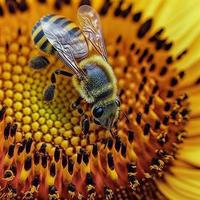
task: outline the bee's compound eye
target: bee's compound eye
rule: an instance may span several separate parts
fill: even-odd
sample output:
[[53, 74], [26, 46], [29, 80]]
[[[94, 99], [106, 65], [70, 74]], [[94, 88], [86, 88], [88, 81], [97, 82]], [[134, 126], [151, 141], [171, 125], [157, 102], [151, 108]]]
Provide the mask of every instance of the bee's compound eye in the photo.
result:
[[98, 118], [102, 116], [103, 112], [103, 107], [97, 106], [93, 109], [93, 114], [95, 118]]
[[120, 107], [120, 103], [121, 104], [119, 99], [116, 99], [115, 102], [118, 107]]

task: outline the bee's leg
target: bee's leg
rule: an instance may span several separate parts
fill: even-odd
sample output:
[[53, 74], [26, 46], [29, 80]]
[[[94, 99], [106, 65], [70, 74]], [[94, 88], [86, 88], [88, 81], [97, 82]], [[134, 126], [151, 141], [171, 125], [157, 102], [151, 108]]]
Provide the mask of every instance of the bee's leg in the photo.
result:
[[56, 71], [52, 72], [51, 77], [51, 85], [49, 85], [46, 89], [44, 93], [44, 100], [48, 102], [48, 101], [52, 101], [54, 97], [55, 92], [56, 76], [57, 75], [63, 75], [71, 77], [73, 74], [70, 73], [63, 70], [57, 69], [59, 70], [54, 70]]
[[48, 101], [46, 102], [52, 101], [54, 97], [55, 91], [56, 85], [55, 87], [56, 79], [54, 71], [51, 76], [51, 84], [45, 89], [44, 94], [44, 101]]
[[82, 131], [85, 136], [87, 136], [90, 128], [90, 122], [89, 118], [85, 113], [84, 116], [81, 122]]
[[70, 77], [74, 76], [73, 75], [73, 74], [63, 70], [58, 69], [53, 72], [57, 75], [62, 75]]
[[117, 131], [110, 130], [110, 133], [113, 138], [116, 138], [117, 136]]
[[41, 69], [45, 69], [49, 64], [50, 63], [48, 59], [44, 56], [41, 55], [39, 56], [32, 57], [29, 61], [29, 66], [34, 69], [38, 70]]
[[77, 100], [73, 103], [72, 104], [72, 108], [75, 109], [78, 107], [83, 99], [83, 98], [79, 96]]

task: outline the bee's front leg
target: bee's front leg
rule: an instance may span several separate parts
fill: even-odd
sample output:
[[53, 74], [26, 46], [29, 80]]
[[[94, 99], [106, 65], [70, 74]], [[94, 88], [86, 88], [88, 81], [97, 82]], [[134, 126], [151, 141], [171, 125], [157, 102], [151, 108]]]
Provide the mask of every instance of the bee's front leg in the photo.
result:
[[[83, 99], [83, 98], [79, 96], [75, 102], [73, 103], [72, 104], [72, 109], [74, 109], [78, 108], [78, 107]], [[81, 112], [80, 114], [82, 114]]]
[[81, 123], [82, 131], [85, 137], [86, 135], [87, 137], [90, 127], [90, 121], [89, 117], [85, 114], [83, 110], [80, 106], [80, 104], [83, 99], [83, 98], [79, 96], [77, 100], [73, 103], [72, 104], [72, 109], [77, 109], [79, 113], [81, 116]]
[[89, 117], [85, 114], [84, 113], [83, 118], [81, 122], [82, 131], [85, 136], [87, 136], [90, 128], [90, 122]]
[[52, 71], [51, 78], [51, 84], [45, 89], [44, 96], [44, 100], [48, 102], [53, 100], [55, 92], [56, 84], [56, 75], [62, 75], [70, 77], [74, 74], [72, 74], [63, 70], [58, 69], [56, 70], [53, 72]]

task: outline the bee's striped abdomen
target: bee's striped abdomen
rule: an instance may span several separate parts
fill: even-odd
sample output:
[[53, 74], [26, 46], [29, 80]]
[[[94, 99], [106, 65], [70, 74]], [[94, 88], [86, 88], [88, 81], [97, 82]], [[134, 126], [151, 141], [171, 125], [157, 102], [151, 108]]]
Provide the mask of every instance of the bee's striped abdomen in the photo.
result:
[[55, 49], [54, 48], [50, 43], [45, 35], [43, 30], [42, 29], [41, 21], [49, 22], [47, 21], [49, 21], [60, 25], [74, 37], [75, 37], [78, 32], [80, 32], [80, 31], [76, 24], [69, 20], [64, 18], [65, 17], [54, 15], [48, 15], [39, 20], [35, 25], [32, 30], [32, 38], [34, 42], [39, 48], [39, 49], [48, 54], [53, 54], [55, 53]]

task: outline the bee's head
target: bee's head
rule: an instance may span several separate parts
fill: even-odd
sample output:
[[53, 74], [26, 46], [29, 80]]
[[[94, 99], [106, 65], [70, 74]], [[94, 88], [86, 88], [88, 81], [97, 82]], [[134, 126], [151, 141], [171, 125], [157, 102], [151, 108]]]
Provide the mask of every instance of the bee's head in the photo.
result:
[[94, 104], [92, 108], [92, 111], [95, 123], [100, 125], [109, 130], [113, 127], [115, 123], [118, 119], [119, 115], [119, 112], [120, 102], [118, 98], [116, 100], [110, 101], [106, 103], [100, 104]]

